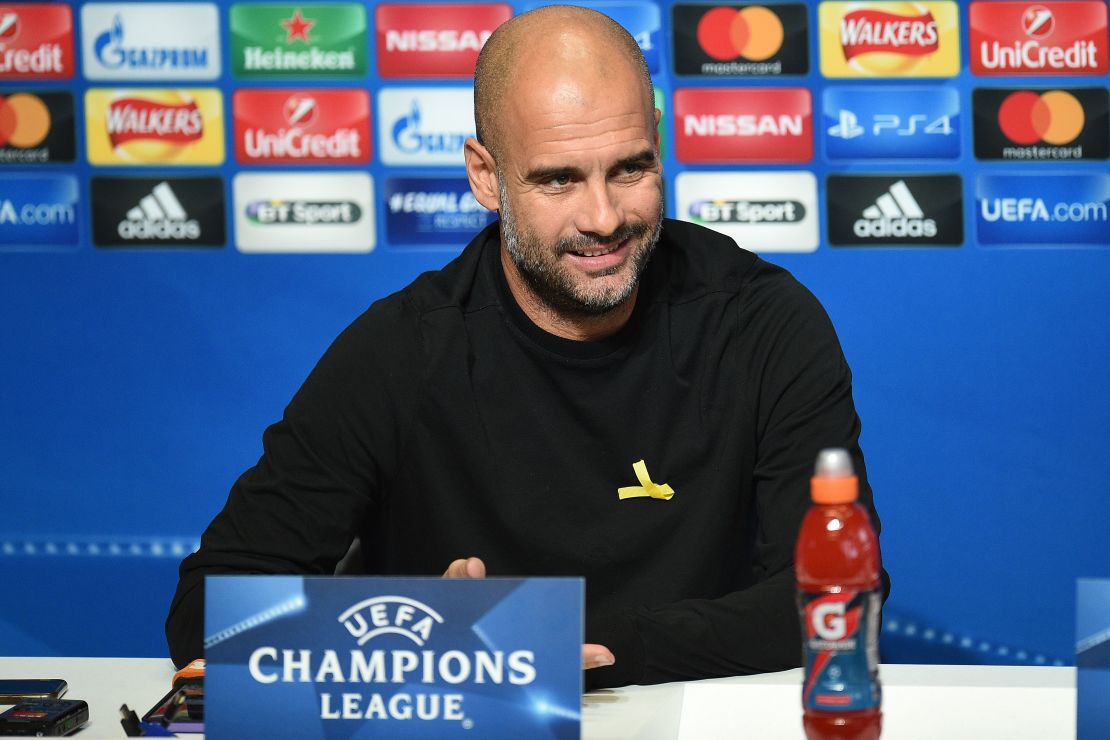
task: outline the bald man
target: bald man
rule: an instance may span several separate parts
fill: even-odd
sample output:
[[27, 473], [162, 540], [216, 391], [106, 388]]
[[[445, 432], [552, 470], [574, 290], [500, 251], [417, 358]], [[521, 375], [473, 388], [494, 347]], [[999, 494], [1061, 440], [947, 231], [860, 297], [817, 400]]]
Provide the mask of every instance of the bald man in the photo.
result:
[[375, 304], [337, 338], [264, 440], [264, 456], [237, 483], [194, 554], [186, 558], [166, 629], [173, 659], [179, 665], [202, 654], [203, 575], [215, 572], [331, 574], [355, 536], [361, 538], [366, 573], [400, 575], [558, 575], [586, 577], [587, 620], [583, 661], [588, 688], [779, 670], [800, 665], [801, 643], [794, 603], [793, 546], [808, 500], [808, 478], [819, 448], [849, 448], [860, 476], [860, 500], [875, 515], [860, 448], [849, 372], [830, 322], [814, 298], [787, 274], [713, 231], [663, 218], [663, 185], [651, 81], [639, 48], [621, 27], [596, 11], [555, 6], [517, 16], [494, 32], [478, 59], [475, 83], [477, 139], [465, 142], [465, 166], [475, 198], [501, 216], [448, 265]]

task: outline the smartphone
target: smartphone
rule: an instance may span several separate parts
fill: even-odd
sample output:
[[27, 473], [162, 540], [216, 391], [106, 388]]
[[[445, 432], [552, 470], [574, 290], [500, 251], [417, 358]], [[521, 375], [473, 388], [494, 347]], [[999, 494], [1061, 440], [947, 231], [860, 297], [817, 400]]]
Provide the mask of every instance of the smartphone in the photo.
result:
[[62, 679], [0, 679], [0, 704], [12, 704], [27, 699], [58, 699], [68, 690], [68, 683]]
[[75, 731], [88, 721], [89, 717], [88, 707], [86, 701], [50, 699], [25, 699], [0, 714], [0, 735], [12, 735], [63, 736]]

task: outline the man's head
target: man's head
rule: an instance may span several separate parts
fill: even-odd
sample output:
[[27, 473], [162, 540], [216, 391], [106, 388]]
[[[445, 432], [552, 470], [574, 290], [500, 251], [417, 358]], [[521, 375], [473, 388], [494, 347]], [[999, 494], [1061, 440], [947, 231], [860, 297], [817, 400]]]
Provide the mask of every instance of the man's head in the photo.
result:
[[662, 184], [653, 90], [643, 57], [633, 38], [615, 22], [597, 12], [570, 6], [549, 6], [518, 16], [495, 30], [478, 58], [475, 80], [475, 116], [479, 140], [466, 142], [467, 171], [475, 194], [480, 203], [500, 212], [507, 279], [514, 291], [548, 311], [567, 317], [598, 316], [629, 305], [641, 271], [658, 236], [662, 212]]

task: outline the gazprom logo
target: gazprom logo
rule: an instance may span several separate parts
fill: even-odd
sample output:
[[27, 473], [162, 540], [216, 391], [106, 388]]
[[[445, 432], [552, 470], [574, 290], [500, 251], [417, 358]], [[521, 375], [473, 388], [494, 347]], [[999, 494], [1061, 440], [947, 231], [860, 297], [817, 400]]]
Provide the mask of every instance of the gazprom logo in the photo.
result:
[[94, 48], [98, 60], [108, 69], [117, 69], [125, 66], [138, 69], [153, 69], [158, 70], [166, 68], [181, 69], [204, 67], [208, 66], [208, 50], [202, 47], [186, 47], [178, 48], [127, 46], [124, 42], [124, 28], [120, 15], [115, 15], [110, 28], [97, 37]]
[[443, 88], [411, 87], [407, 88], [388, 88], [379, 92], [377, 111], [379, 118], [379, 147], [383, 163], [389, 165], [434, 166], [463, 166], [463, 146], [467, 138], [474, 136], [471, 87]]
[[464, 141], [469, 134], [457, 132], [433, 132], [424, 130], [419, 100], [413, 99], [410, 112], [395, 123], [392, 130], [393, 141], [400, 151], [411, 154], [424, 153], [462, 153]]
[[87, 77], [97, 80], [126, 79], [216, 79], [221, 67], [218, 33], [218, 17], [215, 5], [208, 3], [130, 3], [125, 5], [89, 3], [82, 8], [83, 54]]
[[433, 626], [444, 622], [443, 616], [429, 606], [411, 598], [400, 596], [379, 596], [356, 603], [341, 614], [339, 620], [360, 646], [380, 635], [395, 634], [406, 637], [418, 646], [423, 647], [430, 637]]

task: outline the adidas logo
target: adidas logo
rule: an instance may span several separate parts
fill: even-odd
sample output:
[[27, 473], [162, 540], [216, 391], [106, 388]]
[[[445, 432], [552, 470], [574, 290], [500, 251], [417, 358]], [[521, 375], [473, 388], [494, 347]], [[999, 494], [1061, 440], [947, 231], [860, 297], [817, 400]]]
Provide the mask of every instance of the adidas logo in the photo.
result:
[[869, 206], [862, 211], [862, 217], [854, 222], [853, 229], [855, 235], [862, 238], [901, 237], [917, 237], [930, 238], [937, 235], [937, 226], [935, 220], [926, 217], [909, 188], [902, 179], [890, 186], [887, 192], [879, 196], [873, 205]]
[[164, 181], [153, 187], [150, 194], [141, 198], [138, 204], [126, 213], [126, 218], [118, 223], [117, 229], [120, 237], [127, 240], [142, 239], [199, 239], [201, 233], [198, 221], [189, 218], [184, 208], [168, 183]]

